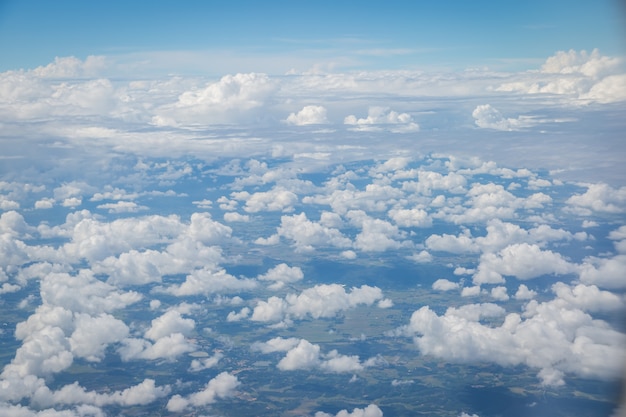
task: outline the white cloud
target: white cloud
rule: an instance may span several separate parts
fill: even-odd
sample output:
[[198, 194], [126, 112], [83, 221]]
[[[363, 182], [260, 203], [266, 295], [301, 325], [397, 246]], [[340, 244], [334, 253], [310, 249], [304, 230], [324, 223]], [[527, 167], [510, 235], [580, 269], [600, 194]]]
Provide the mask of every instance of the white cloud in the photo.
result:
[[244, 210], [249, 213], [255, 213], [265, 211], [274, 211], [291, 212], [294, 208], [293, 206], [298, 202], [298, 198], [296, 194], [281, 187], [276, 187], [266, 192], [258, 192], [251, 194], [246, 191], [232, 193], [233, 198], [240, 201], [245, 201]]
[[276, 89], [276, 83], [270, 79], [267, 75], [254, 73], [227, 75], [216, 82], [207, 84], [204, 88], [186, 91], [180, 94], [176, 102], [158, 107], [152, 121], [156, 126], [171, 125], [198, 125], [219, 124], [252, 121], [261, 114], [254, 111], [263, 106]]
[[620, 59], [601, 55], [596, 49], [589, 53], [583, 50], [579, 52], [574, 50], [557, 52], [554, 56], [548, 58], [539, 72], [530, 72], [514, 81], [503, 83], [495, 90], [509, 92], [513, 91], [528, 94], [555, 94], [573, 98], [576, 101], [595, 101], [601, 103], [609, 103], [622, 101], [626, 99], [626, 79], [620, 67]]
[[324, 124], [328, 123], [327, 116], [327, 111], [325, 107], [317, 105], [309, 105], [304, 107], [297, 113], [292, 113], [287, 117], [286, 122], [289, 124], [300, 126], [304, 125], [319, 124]]
[[460, 288], [460, 284], [455, 282], [450, 281], [442, 278], [443, 279], [438, 279], [432, 284], [432, 288], [435, 290], [440, 291], [448, 291]]
[[316, 246], [326, 247], [331, 246], [339, 248], [348, 248], [352, 246], [351, 240], [345, 236], [337, 229], [322, 226], [320, 223], [309, 221], [305, 213], [301, 213], [293, 216], [281, 216], [281, 224], [277, 230], [279, 235], [293, 241], [297, 251], [305, 252], [314, 250]]
[[338, 353], [337, 350], [333, 350], [326, 354], [322, 354], [320, 346], [316, 344], [311, 343], [305, 339], [290, 338], [286, 339], [278, 337], [265, 342], [258, 342], [253, 345], [251, 349], [260, 351], [264, 353], [281, 352], [286, 352], [285, 356], [277, 364], [278, 369], [285, 371], [319, 369], [325, 372], [336, 373], [342, 373], [357, 372], [362, 370], [367, 366], [374, 366], [377, 361], [366, 361], [362, 363], [357, 355], [343, 355]]
[[580, 266], [580, 281], [587, 284], [597, 285], [604, 288], [615, 289], [621, 289], [626, 288], [626, 283], [624, 279], [623, 272], [626, 267], [626, 255], [622, 254], [609, 258], [602, 258], [592, 257], [586, 258]]
[[170, 398], [166, 406], [168, 411], [178, 413], [190, 408], [204, 407], [215, 403], [220, 399], [228, 398], [234, 395], [240, 383], [237, 377], [227, 372], [222, 372], [208, 382], [205, 387], [201, 390], [184, 397], [177, 394]]
[[541, 250], [539, 246], [526, 243], [509, 245], [497, 253], [486, 253], [481, 256], [477, 271], [473, 278], [474, 284], [496, 284], [504, 282], [503, 276], [513, 276], [522, 280], [532, 279], [543, 275], [558, 274], [565, 274], [575, 272], [577, 268], [562, 257], [559, 253], [548, 250]]
[[412, 337], [422, 353], [461, 363], [485, 362], [508, 366], [523, 364], [539, 370], [539, 377], [545, 385], [561, 385], [563, 374], [572, 373], [583, 377], [609, 379], [620, 376], [623, 356], [622, 349], [626, 336], [594, 320], [589, 315], [578, 309], [564, 306], [559, 299], [543, 303], [529, 301], [522, 315], [511, 313], [506, 315], [502, 324], [495, 326], [479, 322], [486, 315], [503, 314], [505, 310], [493, 305], [470, 305], [471, 309], [459, 314], [460, 310], [450, 309], [440, 316], [426, 306], [414, 312], [408, 325], [400, 329], [402, 333]]
[[522, 284], [520, 284], [514, 296], [515, 300], [527, 300], [535, 298], [537, 294], [537, 292], [533, 290], [530, 290], [526, 285]]
[[152, 320], [151, 326], [144, 334], [145, 337], [154, 341], [164, 337], [169, 336], [175, 333], [181, 333], [184, 335], [189, 336], [195, 327], [195, 322], [193, 319], [183, 318], [179, 312], [174, 310], [171, 310]]
[[353, 115], [347, 116], [344, 120], [344, 124], [356, 126], [358, 130], [379, 130], [384, 128], [396, 133], [406, 133], [419, 131], [419, 125], [413, 121], [412, 117], [406, 113], [398, 113], [385, 107], [373, 106], [368, 108], [368, 116], [365, 118], [358, 118]]
[[589, 215], [594, 211], [598, 212], [617, 213], [623, 213], [626, 209], [626, 187], [614, 188], [609, 185], [602, 183], [596, 184], [589, 184], [586, 192], [582, 194], [577, 194], [570, 197], [566, 202], [583, 215]]
[[280, 289], [286, 284], [296, 282], [303, 279], [304, 275], [300, 267], [289, 267], [286, 263], [282, 263], [264, 273], [256, 278], [262, 281], [271, 281], [274, 283], [269, 286], [270, 289]]
[[212, 356], [206, 357], [192, 360], [189, 370], [191, 372], [197, 372], [205, 370], [213, 367], [217, 365], [220, 360], [224, 357], [223, 353], [217, 352]]
[[371, 404], [366, 407], [362, 409], [360, 408], [354, 408], [352, 413], [345, 409], [340, 411], [336, 414], [334, 416], [331, 414], [323, 412], [316, 412], [314, 417], [383, 417], [383, 412], [376, 404]]
[[315, 319], [333, 317], [339, 312], [362, 304], [369, 305], [383, 299], [382, 291], [378, 288], [365, 285], [353, 288], [348, 293], [340, 284], [321, 284], [304, 290], [298, 295], [290, 293], [284, 299], [273, 296], [266, 301], [259, 301], [254, 308], [251, 320], [265, 322], [277, 322], [287, 318], [303, 319], [309, 316]]
[[97, 208], [103, 210], [108, 210], [109, 213], [134, 213], [138, 212], [142, 210], [147, 210], [149, 207], [139, 205], [134, 202], [124, 201], [119, 201], [116, 203], [109, 203], [98, 205]]
[[505, 131], [511, 131], [518, 130], [535, 125], [539, 122], [534, 117], [528, 116], [520, 116], [517, 118], [506, 118], [496, 109], [488, 104], [483, 105], [479, 105], [472, 111], [472, 116], [475, 120], [475, 124], [479, 127]]

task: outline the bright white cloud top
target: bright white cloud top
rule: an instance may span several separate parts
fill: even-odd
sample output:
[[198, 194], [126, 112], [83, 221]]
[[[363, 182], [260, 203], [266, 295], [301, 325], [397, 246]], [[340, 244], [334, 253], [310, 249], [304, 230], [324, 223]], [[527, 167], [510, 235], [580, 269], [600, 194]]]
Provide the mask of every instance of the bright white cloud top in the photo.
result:
[[[285, 71], [250, 70], [235, 47], [229, 65], [241, 64], [241, 70], [197, 75], [145, 72], [144, 62], [176, 52], [59, 56], [50, 62], [0, 72], [0, 342], [0, 414], [9, 416], [218, 415], [397, 416], [410, 415], [609, 415], [617, 410], [613, 394], [623, 374], [625, 335], [620, 319], [626, 307], [626, 195], [623, 136], [626, 104], [626, 69], [623, 58], [597, 50], [555, 49], [523, 69], [385, 68], [345, 61], [332, 64], [301, 59]], [[413, 54], [405, 49], [355, 48], [349, 58]], [[182, 61], [196, 54], [180, 51]]]

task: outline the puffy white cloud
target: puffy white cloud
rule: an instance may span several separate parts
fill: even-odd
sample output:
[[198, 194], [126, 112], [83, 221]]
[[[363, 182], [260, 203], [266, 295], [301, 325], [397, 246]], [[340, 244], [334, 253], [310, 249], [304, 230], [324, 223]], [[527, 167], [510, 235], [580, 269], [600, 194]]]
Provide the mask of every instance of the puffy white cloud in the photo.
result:
[[69, 339], [72, 352], [76, 357], [82, 357], [89, 361], [101, 361], [105, 356], [105, 350], [109, 345], [122, 340], [128, 336], [129, 330], [125, 323], [109, 314], [101, 314], [98, 316], [91, 316], [87, 314], [76, 314], [74, 321], [75, 328]]
[[601, 183], [589, 184], [586, 192], [582, 194], [577, 194], [570, 197], [566, 202], [582, 215], [590, 215], [592, 211], [612, 213], [623, 213], [626, 209], [626, 187], [614, 188], [609, 185]]
[[92, 405], [100, 407], [109, 405], [132, 406], [144, 405], [149, 404], [160, 398], [164, 397], [170, 393], [170, 386], [156, 386], [154, 379], [144, 379], [141, 383], [122, 390], [109, 393], [100, 393], [93, 391], [88, 391], [77, 383], [66, 385], [55, 391], [51, 391], [46, 388], [41, 389], [36, 392], [33, 398], [33, 402], [39, 406], [44, 406], [82, 404]]
[[178, 394], [173, 396], [168, 402], [166, 408], [171, 412], [181, 412], [188, 408], [202, 407], [213, 404], [220, 399], [228, 398], [235, 394], [236, 390], [240, 383], [237, 377], [227, 372], [222, 372], [208, 382], [203, 389], [188, 396], [184, 397]]
[[479, 249], [475, 244], [470, 232], [469, 229], [465, 229], [458, 236], [446, 234], [441, 235], [433, 234], [428, 237], [425, 242], [427, 248], [436, 251], [442, 251], [459, 254], [466, 253], [475, 253], [479, 251]]
[[195, 351], [196, 347], [187, 340], [183, 334], [179, 333], [174, 333], [160, 338], [153, 343], [143, 339], [128, 338], [121, 341], [121, 345], [117, 350], [123, 361], [128, 361], [138, 359], [150, 360], [163, 359], [170, 361], [174, 361], [179, 356], [185, 353]]
[[599, 322], [579, 309], [566, 307], [558, 299], [540, 304], [533, 300], [526, 305], [523, 315], [508, 313], [500, 325], [482, 323], [480, 319], [504, 314], [504, 309], [493, 305], [470, 305], [470, 310], [450, 309], [440, 316], [426, 306], [414, 312], [408, 325], [399, 330], [412, 338], [422, 353], [461, 363], [483, 362], [494, 363], [504, 366], [524, 364], [530, 367], [539, 369], [539, 377], [545, 385], [561, 385], [563, 374], [571, 373], [588, 378], [614, 378], [620, 375], [623, 356], [623, 344], [626, 340], [626, 336], [612, 329], [605, 322]]
[[497, 300], [502, 301], [507, 301], [509, 298], [506, 287], [502, 286], [498, 286], [491, 289], [491, 297]]
[[109, 203], [98, 205], [97, 208], [102, 210], [106, 210], [110, 213], [135, 213], [146, 209], [147, 211], [148, 207], [139, 205], [134, 202], [126, 201], [119, 201], [116, 203]]
[[395, 249], [412, 244], [408, 241], [404, 241], [395, 240], [404, 238], [405, 234], [398, 229], [398, 227], [384, 220], [370, 217], [361, 210], [354, 210], [347, 213], [348, 218], [352, 224], [360, 228], [360, 231], [355, 238], [354, 247], [366, 252], [381, 252], [391, 249]]
[[292, 113], [287, 117], [286, 122], [290, 124], [299, 126], [304, 125], [319, 124], [323, 124], [328, 123], [327, 116], [327, 111], [325, 107], [317, 105], [309, 105], [304, 107], [297, 113]]
[[479, 105], [472, 111], [472, 116], [475, 120], [475, 124], [479, 127], [505, 131], [512, 131], [517, 130], [535, 125], [537, 121], [534, 117], [528, 116], [520, 116], [517, 118], [506, 118], [496, 109], [489, 104], [485, 104], [483, 105]]
[[572, 287], [562, 282], [558, 282], [552, 285], [552, 290], [558, 298], [574, 308], [592, 312], [603, 311], [613, 311], [623, 309], [625, 305], [623, 298], [609, 291], [600, 290], [597, 286], [580, 284]]
[[163, 288], [157, 288], [158, 291], [163, 291], [178, 296], [185, 296], [199, 294], [210, 294], [215, 293], [248, 290], [256, 287], [257, 283], [251, 279], [239, 279], [229, 274], [223, 269], [218, 269], [214, 266], [207, 266], [203, 268], [195, 270], [186, 276], [185, 281], [180, 284], [176, 284]]
[[279, 236], [284, 237], [293, 241], [297, 251], [305, 252], [314, 250], [316, 246], [326, 247], [330, 245], [339, 248], [348, 248], [352, 246], [352, 241], [346, 237], [337, 229], [326, 227], [317, 222], [309, 221], [305, 213], [301, 213], [293, 216], [281, 216], [281, 224], [277, 230]]
[[278, 369], [285, 371], [302, 370], [319, 369], [325, 372], [336, 373], [358, 372], [362, 370], [367, 366], [374, 366], [377, 361], [372, 359], [362, 363], [357, 355], [345, 355], [339, 354], [335, 349], [326, 354], [322, 354], [320, 346], [316, 344], [311, 343], [305, 339], [289, 338], [287, 339], [278, 337], [265, 342], [258, 342], [252, 345], [252, 349], [260, 351], [264, 353], [281, 352], [286, 352], [286, 354], [277, 364]]
[[277, 87], [275, 82], [270, 79], [267, 75], [254, 73], [240, 74], [226, 75], [216, 82], [207, 84], [204, 88], [186, 91], [180, 94], [176, 102], [159, 107], [152, 121], [156, 126], [169, 125], [196, 125], [219, 124], [241, 122], [254, 120], [258, 115], [254, 110], [261, 108]]
[[350, 292], [346, 292], [343, 286], [336, 284], [321, 284], [304, 290], [298, 295], [290, 293], [284, 299], [274, 296], [265, 301], [259, 301], [254, 308], [251, 320], [265, 322], [276, 322], [288, 318], [303, 319], [309, 316], [315, 319], [333, 317], [339, 312], [362, 304], [369, 305], [383, 299], [382, 291], [378, 288], [365, 285], [352, 288]]
[[312, 344], [305, 339], [301, 339], [296, 346], [292, 347], [278, 363], [277, 366], [280, 370], [292, 370], [311, 369], [320, 365], [320, 346]]
[[141, 295], [135, 291], [121, 292], [115, 287], [96, 279], [91, 271], [82, 269], [74, 276], [69, 274], [52, 272], [41, 280], [41, 297], [45, 304], [62, 306], [72, 311], [93, 314], [98, 314], [123, 308], [142, 299]]
[[533, 290], [530, 290], [526, 285], [522, 284], [520, 284], [514, 296], [515, 300], [527, 300], [535, 298], [537, 294], [537, 292]]
[[344, 120], [344, 124], [356, 126], [360, 130], [379, 130], [385, 128], [395, 133], [403, 133], [419, 131], [419, 125], [413, 121], [412, 117], [406, 113], [398, 113], [385, 107], [373, 106], [368, 108], [368, 116], [365, 118], [358, 118], [353, 115], [347, 116]]
[[275, 211], [290, 212], [294, 210], [293, 206], [298, 202], [298, 198], [296, 194], [281, 187], [277, 187], [265, 192], [258, 192], [251, 194], [246, 191], [232, 193], [233, 198], [240, 201], [245, 201], [244, 210], [249, 213], [255, 213], [263, 211]]
[[460, 284], [459, 283], [450, 281], [446, 279], [440, 278], [442, 279], [437, 279], [432, 285], [432, 289], [439, 291], [448, 291], [460, 288]]
[[516, 81], [506, 82], [497, 87], [495, 91], [514, 91], [527, 94], [556, 94], [570, 97], [576, 100], [589, 100], [604, 103], [618, 102], [626, 99], [625, 75], [620, 67], [620, 59], [601, 55], [596, 48], [590, 53], [584, 50], [579, 52], [574, 50], [557, 52], [554, 56], [548, 58], [539, 72], [530, 72], [523, 76], [519, 76]]
[[575, 265], [571, 264], [558, 253], [548, 250], [541, 250], [539, 246], [526, 243], [509, 245], [497, 253], [486, 253], [481, 256], [477, 271], [473, 278], [474, 284], [495, 284], [504, 282], [503, 276], [513, 276], [519, 279], [526, 280], [549, 274], [565, 274], [575, 272], [577, 269]]
[[432, 224], [432, 220], [424, 209], [416, 208], [410, 209], [391, 209], [388, 213], [389, 217], [400, 227], [430, 227]]
[[316, 412], [314, 417], [382, 417], [383, 413], [381, 409], [375, 404], [371, 404], [366, 407], [362, 409], [360, 408], [354, 408], [352, 413], [345, 409], [340, 411], [336, 414], [334, 416], [331, 414], [323, 412]]
[[626, 284], [623, 273], [626, 267], [626, 255], [622, 254], [609, 258], [603, 258], [591, 257], [585, 258], [584, 262], [580, 265], [580, 279], [582, 283], [596, 285], [604, 288], [615, 289], [621, 289], [626, 288]]
[[189, 370], [191, 372], [198, 372], [207, 369], [211, 368], [217, 365], [218, 363], [224, 356], [221, 352], [217, 352], [212, 356], [206, 357], [192, 360]]
[[281, 263], [264, 274], [258, 276], [257, 279], [264, 281], [270, 281], [274, 283], [269, 286], [270, 289], [280, 289], [286, 284], [296, 282], [303, 279], [304, 275], [300, 267], [289, 267], [286, 263]]
[[417, 193], [430, 196], [433, 190], [444, 190], [456, 194], [465, 193], [467, 180], [464, 176], [455, 172], [450, 172], [444, 175], [438, 172], [430, 171], [422, 169], [410, 169], [412, 170], [401, 172], [397, 172], [392, 178], [396, 179], [401, 178], [407, 178], [411, 179], [417, 177], [417, 181], [406, 181], [402, 183], [402, 190], [413, 193]]
[[161, 338], [171, 335], [175, 333], [180, 333], [188, 337], [195, 327], [195, 322], [193, 319], [183, 318], [179, 312], [175, 310], [171, 310], [152, 320], [150, 328], [146, 330], [144, 336], [154, 341], [156, 341]]

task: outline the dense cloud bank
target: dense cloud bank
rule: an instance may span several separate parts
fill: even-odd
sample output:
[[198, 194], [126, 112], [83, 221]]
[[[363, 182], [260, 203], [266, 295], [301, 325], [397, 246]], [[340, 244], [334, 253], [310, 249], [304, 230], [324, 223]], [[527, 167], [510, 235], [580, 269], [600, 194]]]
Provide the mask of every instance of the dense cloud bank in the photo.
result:
[[[586, 170], [572, 170], [580, 181], [569, 181], [558, 171], [585, 158], [575, 148], [562, 150], [567, 161], [551, 164], [558, 155], [540, 155], [538, 165], [512, 164], [504, 148], [537, 154], [554, 152], [550, 144], [537, 153], [543, 137], [577, 136], [577, 114], [610, 118], [626, 99], [621, 62], [598, 52], [559, 52], [537, 70], [512, 74], [467, 71], [444, 79], [421, 73], [307, 74], [284, 76], [237, 74], [210, 81], [178, 78], [132, 81], [107, 78], [105, 60], [60, 58], [46, 67], [0, 74], [0, 119], [6, 151], [0, 184], [0, 307], [6, 320], [0, 336], [7, 341], [0, 377], [0, 412], [4, 415], [100, 416], [139, 406], [173, 413], [200, 412], [225, 404], [242, 404], [265, 393], [250, 374], [343, 377], [351, 384], [369, 384], [382, 377], [388, 389], [400, 390], [420, 382], [405, 370], [418, 360], [529, 371], [541, 389], [565, 389], [573, 378], [611, 382], [621, 377], [626, 336], [615, 319], [625, 308], [626, 230], [626, 189], [621, 172], [606, 177], [607, 181], [582, 180]], [[306, 414], [318, 416], [382, 416], [386, 406], [383, 396], [355, 399], [330, 413], [308, 408]], [[489, 159], [477, 144], [503, 142], [495, 153], [509, 164]], [[121, 377], [115, 387], [106, 386], [125, 367], [141, 374]], [[586, 159], [587, 166], [598, 167], [600, 177], [605, 162]], [[434, 111], [423, 97], [430, 95], [439, 107]], [[102, 386], [92, 379], [95, 373], [104, 374]], [[437, 129], [459, 138], [446, 141]], [[603, 135], [617, 134], [604, 125]], [[392, 272], [378, 276], [379, 267]]]

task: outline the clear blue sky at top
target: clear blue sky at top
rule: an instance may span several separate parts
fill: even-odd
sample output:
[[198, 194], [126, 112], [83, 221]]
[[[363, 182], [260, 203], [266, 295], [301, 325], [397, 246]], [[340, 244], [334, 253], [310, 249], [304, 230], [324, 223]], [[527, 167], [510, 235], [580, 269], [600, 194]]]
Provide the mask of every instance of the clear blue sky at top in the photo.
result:
[[[90, 1], [0, 0], [0, 70], [30, 68], [50, 62], [57, 56], [113, 55], [152, 51], [227, 50], [239, 53], [289, 53], [304, 49], [330, 50], [346, 53], [359, 49], [402, 49], [422, 51], [421, 59], [460, 65], [473, 65], [482, 60], [545, 58], [558, 50], [599, 48], [603, 54], [624, 55], [625, 41], [624, 14], [626, 9], [620, 0], [598, 0], [452, 1], [308, 1]], [[388, 65], [396, 67], [404, 62], [389, 60]]]

